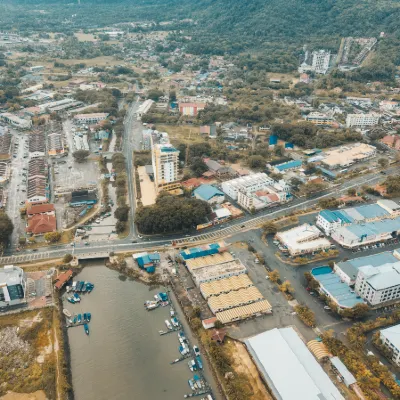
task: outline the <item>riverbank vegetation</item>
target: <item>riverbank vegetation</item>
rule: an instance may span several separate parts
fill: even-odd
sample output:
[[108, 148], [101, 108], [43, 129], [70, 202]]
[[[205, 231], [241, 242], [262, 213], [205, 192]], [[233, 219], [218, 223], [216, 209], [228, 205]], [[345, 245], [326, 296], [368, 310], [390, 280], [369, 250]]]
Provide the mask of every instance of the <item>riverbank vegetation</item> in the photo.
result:
[[40, 390], [44, 390], [48, 399], [56, 399], [56, 362], [54, 350], [54, 341], [52, 332], [53, 309], [47, 308], [39, 311], [31, 311], [3, 316], [0, 319], [0, 383], [0, 396], [4, 395], [7, 391], [13, 391], [21, 393], [31, 393]]

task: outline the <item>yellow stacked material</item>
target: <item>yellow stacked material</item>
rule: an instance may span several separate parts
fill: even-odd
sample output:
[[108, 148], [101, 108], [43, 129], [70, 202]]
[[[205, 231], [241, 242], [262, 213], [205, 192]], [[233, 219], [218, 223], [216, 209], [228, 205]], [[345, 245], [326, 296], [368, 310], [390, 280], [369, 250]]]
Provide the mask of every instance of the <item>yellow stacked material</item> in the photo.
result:
[[250, 279], [247, 274], [243, 274], [238, 276], [234, 276], [210, 282], [200, 284], [200, 290], [204, 298], [207, 299], [211, 296], [219, 295], [222, 293], [226, 293], [248, 287], [253, 286], [253, 283]]
[[329, 353], [327, 348], [326, 347], [323, 343], [316, 340], [312, 340], [307, 343], [307, 348], [311, 351], [318, 360], [318, 361], [326, 357], [329, 357]]
[[266, 314], [272, 312], [272, 308], [267, 300], [263, 300], [258, 302], [243, 306], [234, 308], [217, 313], [216, 314], [217, 319], [222, 323], [225, 324], [240, 320], [261, 314]]
[[222, 294], [218, 296], [213, 296], [208, 299], [208, 304], [211, 310], [214, 314], [218, 312], [236, 307], [245, 305], [259, 301], [265, 299], [260, 292], [255, 286], [252, 286], [247, 288], [238, 290], [236, 291], [232, 291], [226, 294]]
[[224, 252], [222, 253], [221, 253], [186, 260], [186, 264], [189, 271], [192, 271], [197, 269], [206, 267], [211, 265], [215, 265], [230, 261], [234, 260], [233, 259], [232, 255], [228, 252]]

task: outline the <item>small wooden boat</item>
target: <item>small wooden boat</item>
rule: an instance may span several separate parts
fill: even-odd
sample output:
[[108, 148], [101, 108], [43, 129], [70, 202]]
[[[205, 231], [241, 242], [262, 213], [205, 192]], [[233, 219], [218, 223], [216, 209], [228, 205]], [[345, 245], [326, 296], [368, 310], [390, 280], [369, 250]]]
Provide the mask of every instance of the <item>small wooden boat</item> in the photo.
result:
[[73, 316], [72, 315], [70, 311], [66, 309], [63, 309], [63, 314], [67, 317], [69, 318]]
[[89, 335], [89, 325], [85, 323], [84, 325], [84, 329], [86, 334]]

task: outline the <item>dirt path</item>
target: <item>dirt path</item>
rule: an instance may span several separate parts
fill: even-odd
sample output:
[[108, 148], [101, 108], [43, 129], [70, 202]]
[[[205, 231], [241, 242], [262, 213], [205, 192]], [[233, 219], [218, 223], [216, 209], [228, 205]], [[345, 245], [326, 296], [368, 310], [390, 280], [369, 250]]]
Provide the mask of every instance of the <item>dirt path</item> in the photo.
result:
[[250, 400], [274, 400], [268, 392], [264, 384], [261, 379], [257, 368], [251, 359], [244, 345], [238, 342], [234, 341], [233, 344], [233, 350], [232, 355], [234, 362], [234, 368], [237, 373], [241, 373], [245, 374], [248, 378], [254, 393]]
[[[60, 381], [60, 376], [59, 355], [59, 345], [56, 328], [56, 325], [53, 320], [53, 337], [54, 335], [53, 343], [53, 347], [56, 359], [56, 386], [57, 400], [61, 400]], [[56, 318], [55, 313], [54, 313], [52, 318]]]
[[37, 392], [27, 394], [10, 392], [0, 398], [0, 400], [47, 400], [46, 396], [44, 392], [45, 391], [35, 391]]

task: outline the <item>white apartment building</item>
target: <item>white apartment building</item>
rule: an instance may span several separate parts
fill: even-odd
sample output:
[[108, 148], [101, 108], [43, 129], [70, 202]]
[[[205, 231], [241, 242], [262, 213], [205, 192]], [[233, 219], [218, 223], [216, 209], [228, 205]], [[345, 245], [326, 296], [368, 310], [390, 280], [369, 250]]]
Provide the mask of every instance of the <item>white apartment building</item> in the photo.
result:
[[334, 118], [324, 113], [316, 112], [312, 112], [306, 116], [306, 121], [311, 122], [311, 123], [319, 126], [330, 125], [334, 122]]
[[267, 175], [268, 174], [262, 173], [253, 174], [231, 180], [222, 183], [222, 191], [228, 196], [234, 200], [238, 200], [238, 196], [239, 190], [246, 192], [254, 192], [275, 183], [276, 182]]
[[348, 114], [346, 118], [346, 127], [358, 127], [373, 126], [378, 124], [380, 119], [380, 115], [378, 114], [371, 113], [369, 114]]
[[383, 346], [385, 346], [392, 354], [392, 360], [400, 367], [400, 324], [384, 329], [380, 330], [380, 338], [382, 342]]
[[156, 188], [157, 192], [164, 190], [171, 190], [175, 188], [174, 185], [171, 184], [178, 181], [179, 153], [171, 144], [154, 144], [152, 147], [152, 162], [154, 174], [154, 181]]
[[357, 294], [367, 301], [370, 305], [375, 306], [391, 301], [398, 300], [400, 297], [400, 261], [395, 262], [389, 262], [378, 267], [374, 267], [370, 265], [364, 266], [359, 268], [355, 284], [355, 290]]
[[312, 54], [312, 66], [314, 71], [319, 74], [326, 74], [329, 68], [329, 66], [331, 55], [329, 51], [321, 50], [317, 50], [319, 51], [314, 51]]
[[95, 124], [107, 118], [109, 114], [107, 113], [92, 113], [90, 114], [78, 114], [74, 116], [74, 122], [77, 124]]

